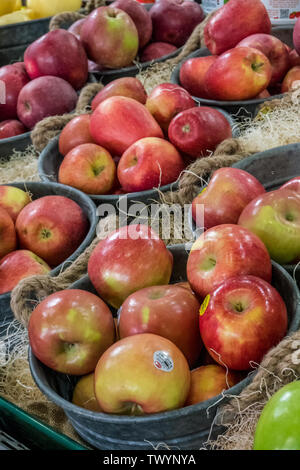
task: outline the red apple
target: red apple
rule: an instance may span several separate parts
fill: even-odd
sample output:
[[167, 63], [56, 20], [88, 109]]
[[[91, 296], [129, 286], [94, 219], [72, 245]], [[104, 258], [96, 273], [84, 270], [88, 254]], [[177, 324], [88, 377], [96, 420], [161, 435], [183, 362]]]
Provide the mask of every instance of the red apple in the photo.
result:
[[200, 314], [200, 328], [201, 336], [207, 349], [214, 359], [222, 365], [226, 365], [229, 369], [238, 370], [247, 370], [251, 368], [251, 363], [258, 364], [266, 353], [280, 341], [286, 333], [288, 320], [286, 307], [284, 302], [277, 290], [264, 280], [254, 276], [239, 276], [227, 280], [211, 293], [206, 302], [206, 307]]
[[63, 196], [45, 196], [36, 200], [25, 206], [18, 216], [16, 222], [16, 229], [19, 239], [20, 247], [34, 252], [51, 266], [57, 266], [65, 260], [76, 250], [83, 240], [87, 233], [88, 229], [88, 221], [86, 216], [80, 206], [72, 200]]
[[290, 91], [297, 84], [294, 82], [300, 82], [300, 66], [297, 66], [290, 69], [284, 78], [282, 82], [281, 88], [281, 92], [284, 93]]
[[6, 293], [12, 291], [15, 286], [24, 278], [38, 274], [46, 274], [50, 271], [50, 267], [39, 257], [30, 251], [26, 250], [19, 250], [8, 253], [0, 262], [0, 294]]
[[88, 78], [88, 65], [86, 53], [80, 41], [71, 33], [63, 29], [58, 29], [49, 32], [32, 43], [26, 50], [24, 56], [24, 60], [27, 72], [30, 78], [33, 79], [44, 76], [54, 76], [62, 78], [72, 85], [73, 88], [77, 90], [83, 87]]
[[104, 148], [92, 143], [80, 145], [72, 149], [64, 158], [60, 166], [58, 174], [58, 179], [59, 183], [74, 187], [85, 193], [97, 195], [100, 194], [107, 194], [114, 186], [116, 175], [116, 166], [110, 154]]
[[297, 263], [300, 259], [300, 197], [296, 192], [287, 188], [268, 192], [257, 197], [248, 204], [240, 215], [238, 223], [258, 236], [266, 246], [272, 259], [281, 264]]
[[150, 11], [153, 25], [153, 40], [158, 41], [167, 42], [178, 47], [184, 45], [196, 26], [204, 20], [204, 13], [200, 4], [185, 0], [161, 0], [153, 5]]
[[4, 66], [0, 68], [0, 81], [5, 87], [4, 95], [5, 97], [5, 103], [0, 102], [0, 121], [17, 118], [17, 103], [19, 94], [22, 88], [30, 81], [23, 63], [16, 63], [10, 65]]
[[88, 263], [88, 274], [93, 285], [100, 296], [111, 305], [116, 308], [119, 308], [127, 297], [134, 292], [148, 286], [168, 284], [170, 279], [173, 265], [173, 256], [167, 249], [164, 243], [154, 231], [150, 227], [142, 225], [132, 225], [122, 227], [111, 234], [104, 240], [100, 241], [92, 253]]
[[21, 211], [25, 206], [31, 202], [31, 198], [29, 193], [22, 190], [16, 187], [7, 185], [0, 185], [0, 207], [6, 210], [14, 222], [16, 221], [17, 217]]
[[168, 55], [177, 50], [177, 47], [171, 44], [164, 42], [152, 42], [144, 48], [140, 56], [140, 62], [148, 62], [165, 56]]
[[18, 98], [17, 110], [19, 119], [28, 129], [32, 129], [37, 123], [46, 117], [65, 114], [73, 110], [76, 105], [78, 97], [76, 92], [69, 83], [59, 77], [49, 76], [45, 76], [33, 80], [23, 87]]
[[237, 101], [250, 99], [255, 97], [269, 85], [272, 74], [272, 67], [267, 57], [257, 49], [246, 47], [236, 47], [220, 55], [207, 71], [204, 81], [206, 90], [210, 98], [217, 100]]
[[189, 59], [184, 62], [180, 69], [180, 82], [183, 87], [192, 95], [197, 97], [208, 98], [205, 87], [204, 83], [204, 79], [205, 75], [209, 68], [216, 60], [218, 56], [207, 56], [205, 57], [198, 57]]
[[187, 397], [190, 386], [190, 373], [188, 364], [182, 352], [168, 339], [152, 334], [139, 334], [122, 339], [109, 348], [100, 358], [95, 371], [95, 395], [102, 410], [107, 413], [135, 415], [157, 413], [179, 408], [183, 406]]
[[294, 26], [293, 33], [293, 41], [294, 47], [298, 54], [300, 55], [300, 19], [298, 18]]
[[256, 96], [255, 99], [262, 99], [270, 97], [271, 95], [267, 89], [265, 89]]
[[120, 160], [118, 167], [118, 178], [124, 191], [133, 192], [142, 191], [169, 184], [177, 180], [185, 166], [183, 161], [180, 155], [174, 146], [169, 142], [163, 139], [154, 137], [148, 137], [137, 141], [125, 151]]
[[241, 226], [230, 224], [222, 224], [207, 230], [194, 242], [189, 255], [187, 265], [187, 278], [194, 292], [202, 298], [222, 284], [226, 280], [232, 277], [246, 275], [253, 275], [261, 278], [269, 282], [271, 281], [272, 270], [270, 256], [265, 246], [258, 236]]
[[229, 167], [224, 167], [215, 171], [212, 176], [205, 191], [203, 191], [192, 201], [192, 213], [193, 219], [197, 226], [197, 207], [203, 205], [204, 213], [204, 227], [207, 229], [222, 224], [236, 224], [242, 211], [246, 207], [249, 202], [261, 194], [265, 193], [265, 189], [261, 183], [253, 176], [249, 173], [240, 169]]
[[195, 107], [196, 103], [191, 96], [185, 89], [178, 85], [170, 83], [162, 83], [154, 88], [149, 95], [146, 102], [146, 107], [156, 120], [162, 129], [167, 132], [171, 121], [176, 115], [182, 111]]
[[152, 22], [150, 14], [144, 6], [140, 4], [135, 0], [116, 0], [110, 4], [110, 7], [120, 9], [126, 12], [130, 17], [133, 21], [137, 29], [138, 35], [139, 44], [139, 48], [143, 48], [150, 40], [152, 35]]
[[234, 47], [243, 39], [253, 34], [260, 33], [271, 34], [271, 22], [267, 11], [263, 3], [259, 0], [251, 0], [251, 3], [247, 0], [231, 0], [215, 12], [206, 25], [204, 31], [204, 38], [206, 46], [213, 55], [218, 55]]
[[4, 139], [12, 137], [23, 134], [27, 132], [27, 130], [23, 124], [20, 121], [16, 120], [8, 120], [0, 122], [0, 139]]
[[202, 344], [199, 332], [199, 312], [200, 304], [192, 292], [185, 288], [175, 285], [167, 285], [165, 286], [154, 286], [142, 289], [130, 295], [122, 305], [119, 315], [119, 320], [118, 325], [120, 338], [142, 333], [152, 333], [166, 338], [173, 342], [184, 354], [190, 366], [193, 366], [199, 357], [202, 348]]
[[112, 345], [115, 339], [115, 331], [113, 318], [110, 310], [100, 298], [89, 292], [77, 289], [70, 289], [57, 292], [47, 297], [35, 308], [30, 317], [28, 327], [29, 342], [35, 356], [43, 363], [52, 369], [66, 374], [81, 375], [93, 372], [99, 359], [106, 349]]
[[114, 80], [108, 84], [97, 94], [93, 100], [91, 105], [93, 112], [101, 102], [110, 97], [115, 96], [122, 96], [134, 99], [142, 104], [146, 104], [147, 94], [144, 87], [141, 82], [137, 78], [133, 77], [124, 77]]
[[92, 114], [90, 128], [91, 134], [97, 144], [101, 145], [114, 155], [121, 155], [136, 141], [145, 137], [164, 137], [161, 129], [156, 121], [144, 105], [131, 98], [120, 96], [112, 96], [101, 103]]
[[169, 139], [178, 149], [194, 159], [207, 156], [208, 153], [214, 151], [219, 144], [224, 140], [232, 137], [231, 125], [221, 112], [213, 108], [201, 106], [185, 110], [174, 117], [170, 124], [168, 132]]
[[102, 411], [96, 399], [94, 389], [94, 372], [91, 373], [80, 378], [75, 387], [73, 391], [72, 398], [72, 403], [78, 406], [91, 411], [98, 412]]
[[278, 189], [288, 189], [300, 194], [300, 176], [293, 178], [288, 181], [283, 185]]
[[84, 21], [85, 23], [85, 17], [74, 22], [68, 29], [68, 31], [76, 36], [79, 41], [80, 39], [80, 35], [81, 29], [83, 25]]
[[92, 11], [85, 21], [81, 29], [81, 40], [86, 50], [89, 59], [95, 62], [103, 67], [112, 69], [126, 67], [134, 60], [137, 54], [139, 45], [138, 32], [136, 27], [133, 21], [127, 13], [117, 8], [107, 7], [101, 7]]
[[80, 145], [88, 143], [95, 143], [90, 133], [90, 114], [82, 114], [72, 119], [64, 128], [61, 133], [59, 137], [59, 152], [64, 156], [74, 148]]
[[218, 395], [238, 383], [241, 379], [240, 375], [233, 371], [228, 371], [219, 365], [211, 365], [201, 366], [198, 368], [191, 371], [191, 386], [185, 405], [187, 406], [199, 403], [210, 399]]
[[15, 228], [14, 223], [12, 219], [6, 210], [0, 207], [0, 259], [7, 255], [9, 253], [15, 250], [17, 246], [17, 240]]
[[247, 37], [238, 43], [236, 47], [249, 47], [257, 49], [263, 53], [269, 60], [272, 68], [272, 75], [270, 83], [271, 85], [275, 84], [283, 79], [288, 70], [290, 66], [289, 54], [284, 43], [274, 36], [267, 34], [259, 33], [261, 34], [254, 34]]
[[290, 51], [289, 56], [290, 64], [290, 68], [292, 68], [296, 66], [300, 66], [300, 57], [296, 50], [294, 49]]

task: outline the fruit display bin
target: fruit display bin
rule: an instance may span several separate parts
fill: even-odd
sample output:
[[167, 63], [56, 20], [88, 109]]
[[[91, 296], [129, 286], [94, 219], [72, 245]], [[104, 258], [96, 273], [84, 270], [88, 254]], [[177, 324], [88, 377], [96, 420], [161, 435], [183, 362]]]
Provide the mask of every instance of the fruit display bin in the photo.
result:
[[[151, 202], [159, 200], [160, 194], [170, 191], [176, 191], [178, 188], [178, 182], [174, 182], [160, 187], [159, 190], [154, 189], [138, 192], [129, 193], [121, 196], [119, 195], [89, 195], [97, 206], [104, 203], [112, 204], [117, 208], [120, 201], [120, 198], [127, 198], [127, 205], [132, 204], [135, 202], [141, 202], [147, 204], [151, 204]], [[38, 162], [38, 170], [41, 180], [47, 182], [57, 182], [59, 169], [64, 157], [59, 153], [59, 136], [57, 136], [49, 142], [49, 143], [41, 153]], [[232, 129], [232, 133], [235, 138], [238, 134], [238, 126], [234, 119], [224, 110], [216, 108], [223, 114], [230, 123]]]
[[6, 159], [10, 156], [12, 155], [14, 150], [17, 151], [23, 152], [30, 144], [31, 146], [31, 136], [30, 138], [31, 133], [30, 132], [26, 132], [26, 133], [16, 136], [8, 138], [2, 139], [0, 139], [0, 158]]
[[[80, 206], [87, 217], [90, 225], [89, 230], [85, 238], [79, 247], [75, 250], [73, 254], [62, 263], [50, 271], [50, 276], [56, 276], [70, 265], [91, 243], [96, 235], [96, 231], [98, 220], [96, 213], [96, 207], [92, 200], [78, 190], [60, 184], [54, 183], [30, 182], [21, 182], [19, 183], [10, 183], [9, 185], [19, 188], [25, 191], [29, 191], [33, 200], [50, 195], [55, 195], [64, 196], [76, 202]], [[10, 292], [0, 295], [0, 336], [5, 333], [7, 327], [14, 317], [10, 307], [11, 293]]]
[[[229, 113], [239, 119], [254, 118], [260, 105], [265, 102], [270, 100], [282, 98], [283, 94], [278, 94], [266, 98], [254, 99], [239, 101], [220, 101], [193, 96], [194, 99], [204, 106], [210, 106], [223, 108]], [[211, 55], [210, 51], [205, 47], [195, 51], [182, 60], [174, 69], [171, 76], [171, 82], [180, 86], [180, 69], [184, 62], [192, 58], [201, 57], [206, 57]], [[293, 48], [293, 41], [292, 37], [293, 33], [293, 26], [279, 26], [272, 29], [272, 35], [285, 42], [289, 46]]]
[[[74, 428], [84, 441], [98, 449], [121, 450], [158, 449], [195, 450], [204, 446], [208, 438], [215, 438], [224, 431], [223, 427], [217, 424], [216, 420], [219, 407], [227, 402], [232, 395], [239, 395], [246, 385], [250, 383], [255, 371], [236, 385], [224, 392], [224, 396], [219, 395], [204, 402], [171, 411], [145, 416], [122, 416], [89, 411], [71, 403], [72, 392], [78, 378], [53, 371], [39, 361], [29, 349], [29, 361], [31, 373], [35, 382], [42, 392], [52, 401], [64, 410]], [[300, 323], [300, 295], [295, 283], [289, 274], [280, 266], [273, 262], [272, 283], [282, 296], [286, 304], [288, 313], [288, 334], [298, 330]], [[188, 255], [185, 245], [168, 246], [174, 257], [174, 268], [171, 283], [178, 282], [186, 280], [186, 266]], [[69, 287], [81, 289], [95, 293], [94, 289], [87, 275]]]
[[[299, 175], [299, 165], [300, 143], [296, 143], [270, 149], [253, 155], [242, 160], [232, 165], [232, 167], [246, 171], [258, 179], [268, 192], [275, 190], [291, 179]], [[293, 277], [294, 275], [299, 286], [300, 284], [300, 265], [297, 269], [296, 265], [285, 265], [283, 266]], [[194, 238], [197, 238], [196, 226], [192, 218], [191, 208], [190, 207], [188, 218], [190, 228], [194, 234]], [[206, 186], [203, 186], [199, 188], [199, 192]]]
[[5, 432], [24, 446], [30, 450], [87, 450], [87, 448], [66, 436], [58, 432], [54, 429], [34, 417], [15, 405], [1, 397], [0, 398], [0, 445], [1, 443], [1, 432]]
[[0, 50], [2, 49], [29, 44], [37, 39], [41, 36], [49, 31], [49, 24], [52, 17], [47, 17], [45, 18], [39, 19], [0, 26]]

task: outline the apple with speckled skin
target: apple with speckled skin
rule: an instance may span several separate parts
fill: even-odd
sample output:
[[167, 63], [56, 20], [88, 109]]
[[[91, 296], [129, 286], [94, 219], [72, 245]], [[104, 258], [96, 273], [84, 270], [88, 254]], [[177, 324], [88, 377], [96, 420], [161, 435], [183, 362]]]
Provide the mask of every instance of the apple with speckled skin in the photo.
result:
[[84, 239], [88, 231], [89, 225], [87, 217], [79, 205], [69, 198], [62, 196], [45, 196], [33, 201], [24, 207], [18, 216], [16, 222], [16, 229], [18, 236], [20, 247], [32, 251], [44, 260], [52, 267], [58, 265], [68, 258], [79, 246]]
[[9, 253], [15, 250], [17, 246], [17, 239], [15, 227], [13, 220], [7, 211], [0, 206], [0, 259]]
[[277, 290], [264, 280], [251, 275], [230, 278], [213, 290], [207, 298], [206, 307], [200, 312], [199, 321], [201, 336], [206, 348], [215, 361], [233, 370], [247, 370], [251, 368], [251, 363], [259, 364], [264, 356], [272, 347], [276, 346], [286, 333], [288, 321], [286, 305]]
[[119, 330], [120, 338], [142, 333], [152, 333], [166, 338], [173, 342], [184, 354], [188, 361], [190, 366], [193, 366], [199, 357], [201, 351], [202, 345], [199, 331], [198, 322], [200, 304], [192, 292], [186, 288], [175, 285], [169, 285], [165, 286], [153, 286], [142, 289], [130, 295], [123, 304], [119, 312], [118, 326]]
[[190, 372], [186, 358], [176, 345], [167, 339], [157, 335], [145, 333], [131, 336], [122, 339], [110, 347], [101, 357], [95, 369], [95, 395], [102, 410], [107, 413], [137, 415], [157, 413], [180, 408], [184, 405], [190, 386]]
[[115, 339], [115, 328], [112, 313], [104, 302], [93, 293], [77, 289], [69, 289], [57, 292], [47, 297], [35, 308], [30, 317], [28, 327], [29, 342], [35, 356], [44, 364], [56, 371], [73, 375], [84, 375], [94, 371], [99, 359], [106, 349], [112, 345]]
[[138, 32], [136, 27], [130, 16], [124, 11], [118, 8], [108, 7], [101, 7], [92, 11], [85, 21], [81, 28], [80, 37], [87, 53], [89, 59], [93, 61], [102, 67], [112, 69], [125, 67], [131, 64], [137, 54], [139, 45]]
[[119, 308], [127, 297], [134, 292], [148, 286], [168, 284], [170, 279], [173, 265], [173, 256], [167, 249], [164, 243], [154, 231], [150, 227], [139, 224], [133, 224], [133, 225], [122, 227], [112, 233], [103, 240], [98, 243], [91, 255], [88, 264], [88, 274], [93, 285], [100, 296], [103, 299], [115, 308]]
[[13, 186], [7, 185], [0, 185], [0, 206], [7, 211], [13, 220], [15, 222], [19, 214], [24, 207], [31, 202], [31, 198], [29, 193], [18, 188]]
[[298, 193], [288, 188], [268, 192], [257, 197], [246, 206], [239, 217], [238, 224], [254, 233], [260, 238], [267, 248], [272, 259], [281, 264], [297, 263], [300, 259], [300, 198]]
[[0, 294], [12, 291], [15, 286], [24, 278], [38, 274], [47, 274], [51, 268], [39, 257], [30, 251], [26, 250], [16, 250], [6, 255], [0, 262]]
[[268, 282], [271, 282], [272, 269], [270, 256], [264, 244], [259, 237], [246, 228], [233, 224], [222, 224], [207, 230], [196, 240], [192, 246], [187, 263], [187, 278], [193, 290], [200, 298], [204, 298], [208, 294], [229, 278], [241, 275], [253, 275], [262, 278]]
[[211, 364], [198, 367], [198, 368], [191, 371], [191, 387], [185, 405], [187, 406], [203, 402], [220, 394], [229, 388], [241, 381], [241, 375], [234, 371], [230, 371], [217, 364]]

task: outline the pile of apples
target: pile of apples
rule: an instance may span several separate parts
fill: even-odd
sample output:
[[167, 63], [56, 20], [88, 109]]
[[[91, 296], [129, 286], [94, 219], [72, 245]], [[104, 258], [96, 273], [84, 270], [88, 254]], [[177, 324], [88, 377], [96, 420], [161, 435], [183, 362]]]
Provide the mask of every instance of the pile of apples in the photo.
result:
[[72, 200], [63, 196], [45, 196], [32, 201], [29, 193], [13, 186], [0, 185], [0, 295], [9, 292], [24, 278], [38, 274], [45, 274], [68, 258], [80, 245], [88, 233], [89, 223], [86, 216], [80, 206]]
[[223, 101], [239, 101], [269, 97], [276, 94], [288, 92], [295, 81], [300, 79], [300, 21], [296, 22], [293, 33], [294, 50], [271, 34], [271, 23], [266, 8], [260, 0], [231, 0], [215, 13], [204, 29], [204, 36], [205, 44], [212, 55], [188, 59], [182, 66], [180, 70], [180, 84], [194, 96], [202, 98]]
[[59, 137], [59, 151], [63, 158], [58, 174], [58, 182], [74, 187], [88, 194], [123, 194], [148, 190], [175, 182], [189, 162], [196, 158], [204, 156], [215, 149], [220, 142], [232, 136], [231, 125], [222, 113], [215, 109], [206, 107], [199, 107], [188, 92], [178, 85], [166, 83], [156, 86], [148, 96], [141, 82], [136, 77], [123, 77], [108, 84], [96, 95], [91, 104], [92, 114], [84, 114], [74, 118], [66, 125]]
[[268, 192], [255, 177], [243, 170], [229, 167], [220, 169], [214, 172], [208, 184], [192, 202], [192, 216], [196, 226], [208, 231], [222, 224], [235, 224], [246, 228], [259, 237], [266, 247], [272, 259], [280, 264], [297, 264], [300, 260], [300, 177], [295, 177], [288, 181], [278, 189]]
[[[187, 282], [169, 284], [173, 267], [173, 256], [159, 237], [150, 227], [138, 224], [120, 228], [98, 243], [92, 253], [88, 263], [89, 278], [98, 295], [79, 289], [64, 290], [49, 296], [36, 307], [30, 318], [28, 329], [30, 345], [35, 356], [44, 364], [56, 371], [80, 377], [73, 391], [72, 402], [81, 407], [106, 413], [135, 415], [156, 413], [176, 409], [208, 400], [242, 380], [251, 368], [252, 363], [258, 364], [266, 352], [284, 337], [288, 323], [286, 306], [281, 296], [271, 284], [272, 265], [267, 249], [257, 236], [244, 227], [231, 224], [223, 224], [204, 233], [194, 244], [188, 256], [186, 270]], [[111, 308], [118, 309], [118, 319], [114, 322]]]
[[134, 65], [134, 61], [147, 62], [161, 57], [175, 51], [185, 43], [195, 27], [204, 19], [204, 14], [201, 6], [196, 2], [188, 0], [162, 0], [158, 2], [148, 11], [145, 7], [135, 0], [116, 0], [108, 6], [96, 9], [85, 19], [78, 20], [69, 28], [81, 41], [88, 55], [90, 71], [99, 71], [107, 69], [118, 69], [128, 66]]

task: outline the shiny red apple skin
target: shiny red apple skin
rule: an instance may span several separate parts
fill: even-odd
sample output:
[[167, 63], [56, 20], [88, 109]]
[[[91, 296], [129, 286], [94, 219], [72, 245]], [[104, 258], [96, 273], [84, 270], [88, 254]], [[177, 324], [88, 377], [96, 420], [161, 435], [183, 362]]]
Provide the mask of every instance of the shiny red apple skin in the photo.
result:
[[110, 7], [102, 7], [94, 9], [87, 17], [81, 29], [80, 36], [89, 59], [105, 68], [116, 69], [128, 66], [136, 57], [139, 45], [138, 32], [134, 22], [126, 12], [118, 8], [114, 8]]
[[86, 143], [78, 146], [72, 149], [64, 158], [60, 166], [58, 174], [58, 182], [75, 188], [87, 194], [94, 194], [96, 195], [109, 193], [114, 186], [116, 177], [116, 166], [110, 154], [104, 148], [92, 143]]
[[[168, 339], [152, 334], [139, 334], [122, 339], [113, 345], [103, 354], [98, 363], [95, 372], [95, 394], [100, 406], [105, 413], [136, 415], [157, 413], [179, 408], [184, 405], [190, 386], [190, 371], [186, 359], [181, 351]], [[168, 361], [169, 368], [156, 359], [159, 352], [163, 352]]]
[[89, 292], [77, 289], [69, 289], [57, 292], [47, 297], [35, 308], [30, 317], [28, 327], [29, 342], [35, 356], [44, 364], [56, 371], [67, 374], [76, 375], [84, 375], [94, 371], [99, 359], [106, 349], [112, 345], [115, 339], [115, 331], [113, 317], [108, 307], [99, 297]]
[[80, 40], [80, 35], [81, 29], [83, 25], [84, 21], [85, 23], [85, 18], [83, 18], [76, 21], [68, 28], [68, 32], [72, 33], [73, 34], [77, 37], [78, 40]]
[[209, 97], [206, 92], [204, 78], [207, 72], [210, 67], [216, 60], [218, 56], [213, 55], [211, 56], [201, 57], [197, 57], [186, 60], [183, 64], [180, 69], [179, 80], [181, 85], [192, 95], [196, 97], [200, 97], [208, 99]]
[[197, 205], [204, 205], [204, 225], [206, 229], [222, 224], [228, 223], [233, 224], [237, 224], [240, 214], [249, 202], [261, 194], [266, 192], [262, 184], [253, 176], [249, 173], [240, 169], [229, 167], [224, 167], [215, 171], [212, 176], [205, 191], [201, 192], [192, 202], [192, 213], [193, 219], [197, 226]]
[[227, 51], [220, 55], [207, 71], [204, 81], [207, 94], [212, 99], [224, 101], [237, 101], [251, 99], [255, 97], [269, 85], [272, 74], [272, 67], [267, 57], [257, 49], [246, 47], [237, 47]]
[[167, 249], [164, 243], [154, 231], [150, 227], [138, 224], [136, 225], [125, 226], [115, 231], [102, 241], [100, 241], [93, 251], [88, 263], [88, 271], [89, 277], [98, 294], [107, 302], [114, 307], [119, 308], [127, 297], [134, 292], [148, 286], [168, 284], [171, 276], [173, 265], [173, 256]]
[[176, 51], [177, 47], [171, 44], [165, 42], [161, 42], [157, 41], [159, 42], [153, 42], [147, 45], [142, 51], [140, 55], [140, 62], [148, 62], [163, 57], [172, 53]]
[[0, 139], [4, 139], [17, 136], [17, 135], [21, 135], [27, 132], [26, 128], [20, 121], [16, 120], [8, 120], [0, 122]]
[[270, 85], [276, 84], [277, 82], [281, 82], [290, 67], [290, 63], [289, 54], [285, 45], [281, 40], [269, 34], [261, 34], [254, 34], [247, 37], [238, 43], [236, 47], [250, 47], [255, 48], [261, 51], [269, 60], [272, 67], [272, 75]]
[[43, 260], [33, 253], [27, 250], [19, 250], [21, 249], [8, 253], [0, 262], [0, 294], [3, 294], [12, 291], [15, 286], [19, 283], [19, 281], [27, 277], [37, 274], [46, 274], [50, 271], [50, 267]]
[[197, 25], [203, 21], [204, 17], [204, 13], [200, 4], [184, 0], [161, 0], [155, 3], [150, 10], [153, 26], [153, 40], [158, 41], [167, 42], [176, 46], [179, 47], [183, 46]]
[[281, 93], [284, 93], [289, 91], [292, 90], [293, 86], [294, 86], [294, 82], [299, 81], [300, 81], [300, 66], [295, 66], [288, 71], [282, 82], [281, 87]]
[[119, 182], [124, 190], [130, 192], [135, 192], [147, 190], [172, 183], [176, 181], [185, 167], [184, 161], [175, 147], [168, 141], [160, 138], [152, 137], [148, 137], [137, 141], [126, 150], [119, 161], [117, 173]]
[[13, 220], [9, 214], [4, 208], [0, 207], [0, 260], [9, 253], [13, 251], [17, 248], [17, 239], [16, 232]]
[[294, 26], [293, 33], [293, 41], [294, 47], [298, 54], [300, 55], [300, 23], [299, 18], [298, 18]]
[[222, 365], [234, 370], [246, 370], [251, 369], [251, 364], [255, 366], [260, 363], [264, 355], [282, 339], [286, 333], [288, 321], [286, 306], [278, 291], [267, 282], [255, 276], [240, 276], [225, 280], [216, 290], [211, 292], [206, 310], [199, 316], [200, 332], [206, 348], [215, 360]]
[[146, 8], [135, 0], [115, 0], [109, 7], [121, 9], [126, 12], [130, 17], [133, 21], [137, 29], [138, 34], [139, 46], [140, 49], [144, 47], [147, 43], [148, 44], [152, 36], [153, 27], [152, 26], [152, 22], [150, 14]]
[[231, 125], [224, 115], [219, 111], [210, 107], [200, 106], [183, 111], [173, 118], [169, 126], [168, 131], [169, 139], [177, 149], [193, 159], [195, 159], [207, 156], [210, 152], [214, 151], [219, 144], [224, 140], [232, 137]]
[[134, 99], [141, 103], [141, 104], [145, 104], [147, 99], [147, 94], [144, 87], [141, 82], [137, 78], [133, 77], [121, 77], [121, 78], [114, 80], [108, 84], [101, 90], [97, 94], [91, 103], [92, 111], [94, 111], [101, 102], [108, 98], [112, 96], [122, 96]]
[[202, 343], [199, 331], [199, 314], [200, 304], [192, 292], [185, 288], [175, 285], [167, 285], [165, 286], [153, 286], [142, 289], [130, 295], [122, 305], [119, 315], [118, 325], [120, 338], [143, 333], [152, 333], [166, 338], [173, 342], [184, 354], [189, 363], [190, 367], [194, 365], [199, 357], [202, 347]]
[[91, 135], [97, 144], [104, 147], [113, 155], [121, 155], [133, 144], [140, 139], [147, 137], [158, 137], [163, 138], [163, 132], [154, 118], [144, 105], [131, 98], [120, 96], [113, 96], [100, 103], [92, 115], [90, 127]]
[[80, 145], [88, 143], [94, 143], [93, 139], [90, 132], [90, 114], [81, 114], [81, 115], [74, 117], [63, 129], [59, 137], [59, 151], [64, 157], [74, 148]]
[[268, 192], [259, 196], [250, 202], [244, 209], [239, 217], [238, 224], [246, 228], [257, 235], [263, 242], [268, 250], [270, 255], [273, 260], [281, 264], [293, 264], [300, 261], [300, 199], [299, 194], [288, 188]]
[[46, 117], [68, 113], [75, 109], [78, 97], [74, 88], [66, 81], [58, 77], [50, 76], [43, 76], [33, 80], [23, 87], [18, 97], [17, 112], [19, 120], [29, 129], [33, 129], [35, 125]]
[[25, 206], [31, 202], [31, 198], [29, 193], [18, 188], [13, 186], [7, 185], [0, 185], [0, 207], [6, 210], [14, 222], [16, 221], [17, 217], [21, 211]]
[[267, 11], [263, 3], [259, 0], [251, 0], [251, 3], [247, 0], [230, 0], [213, 15], [206, 25], [204, 31], [204, 37], [205, 45], [213, 55], [219, 55], [228, 50], [235, 47], [241, 40], [253, 34], [260, 33], [271, 34], [271, 22]]
[[300, 194], [300, 176], [293, 178], [288, 181], [279, 188], [280, 189], [288, 189], [296, 192]]
[[44, 76], [54, 76], [62, 78], [72, 85], [75, 90], [82, 88], [87, 81], [88, 77], [88, 59], [82, 44], [75, 35], [63, 29], [56, 29], [46, 34], [35, 41], [26, 49], [24, 56], [24, 60], [27, 73], [32, 80]]
[[194, 242], [189, 255], [187, 265], [187, 278], [194, 292], [202, 299], [226, 280], [232, 277], [246, 275], [251, 275], [259, 277], [269, 282], [271, 281], [272, 271], [270, 256], [263, 242], [254, 234], [247, 229], [238, 225], [230, 224], [222, 224], [207, 230]]
[[13, 64], [7, 65], [0, 68], [0, 80], [4, 83], [5, 87], [5, 104], [0, 103], [0, 121], [4, 121], [17, 118], [17, 103], [19, 94], [21, 90], [30, 80], [23, 63], [17, 63]]
[[190, 108], [194, 108], [196, 104], [191, 95], [182, 87], [178, 85], [170, 83], [163, 83], [155, 87], [148, 96], [146, 103], [146, 107], [164, 131], [167, 132], [171, 120], [179, 113]]
[[57, 266], [70, 256], [80, 245], [88, 232], [89, 224], [86, 216], [80, 206], [72, 200], [63, 196], [45, 196], [35, 200], [25, 206], [18, 216], [16, 222], [16, 229], [18, 236], [20, 247], [34, 252], [51, 266]]
[[239, 382], [241, 378], [239, 374], [233, 371], [228, 371], [223, 367], [217, 364], [212, 364], [210, 365], [201, 366], [191, 371], [191, 387], [185, 405], [188, 406], [203, 402], [217, 396], [229, 388], [230, 388]]

